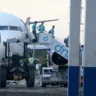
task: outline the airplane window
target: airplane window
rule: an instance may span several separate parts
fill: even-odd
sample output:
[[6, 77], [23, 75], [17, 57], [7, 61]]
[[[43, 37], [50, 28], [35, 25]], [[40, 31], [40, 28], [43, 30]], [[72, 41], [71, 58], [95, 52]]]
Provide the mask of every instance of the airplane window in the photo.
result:
[[20, 26], [19, 29], [19, 31], [23, 32], [23, 30]]
[[0, 26], [0, 30], [8, 30], [8, 26]]
[[9, 26], [9, 30], [20, 31], [22, 32], [24, 30], [20, 27], [18, 26]]
[[19, 27], [15, 26], [9, 26], [9, 30], [14, 30], [18, 31], [19, 29]]
[[0, 30], [8, 30], [19, 31], [23, 32], [23, 29], [21, 27], [17, 26], [0, 26]]

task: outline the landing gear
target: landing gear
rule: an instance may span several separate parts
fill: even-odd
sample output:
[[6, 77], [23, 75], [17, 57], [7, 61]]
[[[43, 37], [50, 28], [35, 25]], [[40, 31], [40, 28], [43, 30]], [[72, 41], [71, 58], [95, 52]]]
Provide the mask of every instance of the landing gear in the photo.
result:
[[0, 67], [0, 86], [1, 88], [5, 88], [6, 86], [7, 74], [7, 68]]

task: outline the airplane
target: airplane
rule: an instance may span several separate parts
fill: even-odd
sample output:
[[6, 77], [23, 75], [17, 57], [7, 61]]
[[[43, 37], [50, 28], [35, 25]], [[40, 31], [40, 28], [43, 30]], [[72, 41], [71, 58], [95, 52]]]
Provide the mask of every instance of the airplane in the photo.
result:
[[[20, 80], [25, 79], [27, 83], [27, 87], [34, 87], [35, 77], [35, 69], [34, 64], [32, 64], [30, 65], [27, 61], [26, 50], [29, 43], [31, 42], [32, 45], [32, 41], [35, 37], [34, 36], [30, 30], [29, 25], [34, 23], [35, 21], [30, 22], [30, 18], [29, 16], [26, 20], [26, 22], [24, 22], [18, 17], [12, 14], [6, 13], [0, 13], [0, 77], [1, 75], [0, 82], [0, 87], [6, 87], [6, 81], [9, 80]], [[67, 56], [68, 54], [67, 48], [65, 47], [64, 43], [59, 42], [57, 39], [53, 38], [52, 39], [54, 44], [50, 44], [53, 49], [53, 45], [55, 44], [55, 52], [50, 52], [51, 54], [52, 64], [60, 65], [67, 64], [68, 62]], [[47, 20], [37, 21], [37, 23], [46, 22], [56, 21], [60, 19], [53, 19], [51, 20]], [[22, 66], [20, 62], [23, 59], [24, 61]], [[46, 46], [49, 46], [47, 43]], [[27, 35], [28, 37], [25, 36]], [[57, 49], [59, 48], [60, 50]], [[61, 51], [60, 53], [58, 52]]]

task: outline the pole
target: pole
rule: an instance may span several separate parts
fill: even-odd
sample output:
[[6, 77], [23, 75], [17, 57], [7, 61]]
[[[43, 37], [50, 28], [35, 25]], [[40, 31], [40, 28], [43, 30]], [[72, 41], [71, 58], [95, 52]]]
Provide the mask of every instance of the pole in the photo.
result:
[[96, 96], [96, 43], [95, 45], [96, 37], [96, 0], [86, 0], [86, 6], [85, 10], [86, 8], [85, 27], [85, 44], [84, 48], [85, 46], [84, 53], [84, 83], [83, 92], [83, 96]]
[[69, 44], [69, 55], [68, 60], [69, 58], [68, 63], [68, 77], [69, 75], [68, 80], [68, 96], [79, 96], [79, 77], [80, 71], [79, 73], [80, 69], [79, 71], [80, 67], [79, 65], [80, 45], [80, 23], [81, 7], [81, 0], [71, 0], [70, 11], [70, 29]]
[[33, 57], [34, 59], [35, 49], [35, 45], [34, 43], [33, 52]]

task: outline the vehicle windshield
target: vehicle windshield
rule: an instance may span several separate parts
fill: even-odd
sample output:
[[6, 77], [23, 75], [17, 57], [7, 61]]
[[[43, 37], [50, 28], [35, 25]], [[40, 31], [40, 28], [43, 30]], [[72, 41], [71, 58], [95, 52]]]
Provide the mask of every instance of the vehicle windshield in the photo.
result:
[[48, 69], [50, 70], [46, 69], [42, 71], [44, 72], [42, 73], [48, 74], [50, 74], [54, 71], [52, 69]]

